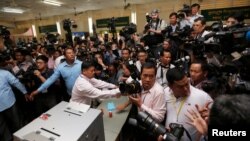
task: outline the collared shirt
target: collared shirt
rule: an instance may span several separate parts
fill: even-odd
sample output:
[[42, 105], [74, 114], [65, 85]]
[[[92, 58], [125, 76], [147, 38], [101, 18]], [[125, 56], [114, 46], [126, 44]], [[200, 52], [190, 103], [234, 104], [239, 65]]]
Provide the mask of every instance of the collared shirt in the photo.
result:
[[156, 81], [155, 83], [151, 89], [147, 91], [142, 91], [141, 99], [143, 104], [141, 106], [141, 110], [148, 112], [157, 122], [162, 122], [164, 119], [166, 111], [166, 107], [165, 103], [163, 87], [161, 86]]
[[38, 92], [41, 92], [46, 89], [53, 83], [54, 83], [61, 75], [63, 79], [64, 79], [68, 94], [71, 95], [72, 89], [77, 78], [81, 73], [81, 66], [82, 62], [76, 59], [72, 65], [67, 64], [67, 63], [65, 60], [63, 63], [59, 64], [58, 68], [54, 71], [53, 75], [46, 80], [38, 89]]
[[[165, 127], [169, 127], [169, 124], [172, 123], [178, 123], [183, 125], [184, 127], [189, 133], [192, 139], [193, 140], [197, 140], [198, 134], [198, 133], [197, 129], [193, 126], [187, 123], [192, 121], [186, 116], [184, 115], [188, 113], [187, 109], [191, 110], [190, 109], [196, 110], [195, 105], [196, 104], [200, 106], [198, 107], [204, 107], [207, 102], [213, 101], [211, 97], [206, 93], [205, 92], [194, 87], [190, 85], [190, 92], [189, 96], [185, 97], [176, 98], [173, 94], [172, 90], [168, 87], [164, 89], [165, 96], [167, 109], [166, 122]], [[186, 134], [185, 133], [181, 139], [181, 141], [185, 141], [189, 140]]]
[[11, 86], [13, 86], [17, 88], [19, 90], [24, 94], [28, 93], [27, 92], [25, 88], [14, 75], [13, 76], [10, 72], [3, 70], [0, 69], [0, 112], [1, 112], [11, 107], [15, 102], [16, 101], [15, 96], [12, 90]]
[[138, 71], [141, 72], [141, 69], [142, 65], [140, 61], [138, 59], [135, 64], [135, 66], [136, 66]]
[[159, 64], [158, 63], [156, 78], [156, 80], [160, 85], [164, 87], [168, 85], [167, 79], [166, 78], [166, 74], [168, 70], [175, 67], [175, 66], [171, 64], [169, 65], [167, 66], [169, 67], [163, 67]]
[[65, 57], [66, 56], [62, 55], [57, 58], [56, 59], [54, 63], [54, 69], [56, 69], [59, 65], [61, 62], [61, 60], [65, 58]]
[[29, 67], [32, 66], [32, 63], [27, 61], [23, 61], [25, 62], [20, 63], [16, 66], [12, 68], [13, 72], [16, 74], [21, 70], [23, 70], [25, 73]]
[[[113, 84], [102, 81], [94, 78], [90, 79], [85, 76], [81, 74], [77, 79], [73, 88], [72, 93], [71, 101], [76, 101], [74, 102], [82, 103], [86, 104], [91, 105], [91, 102], [92, 98], [109, 98], [116, 95], [116, 94], [120, 93], [119, 88], [115, 88], [117, 87]], [[113, 88], [113, 90], [99, 90], [103, 88]]]
[[195, 19], [200, 18], [198, 17], [203, 17], [203, 15], [201, 15], [198, 13], [196, 13], [196, 14], [189, 17], [189, 21], [191, 25], [191, 28], [193, 24]]

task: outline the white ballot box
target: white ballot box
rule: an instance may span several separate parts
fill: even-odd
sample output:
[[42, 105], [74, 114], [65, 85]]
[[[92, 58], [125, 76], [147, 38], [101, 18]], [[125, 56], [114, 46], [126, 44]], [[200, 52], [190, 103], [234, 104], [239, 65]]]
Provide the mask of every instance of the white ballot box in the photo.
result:
[[77, 104], [70, 104], [67, 102], [62, 102], [57, 105], [19, 130], [14, 133], [15, 140], [20, 141], [105, 141], [103, 119], [101, 111], [97, 109], [92, 109], [85, 105], [81, 105], [79, 110]]

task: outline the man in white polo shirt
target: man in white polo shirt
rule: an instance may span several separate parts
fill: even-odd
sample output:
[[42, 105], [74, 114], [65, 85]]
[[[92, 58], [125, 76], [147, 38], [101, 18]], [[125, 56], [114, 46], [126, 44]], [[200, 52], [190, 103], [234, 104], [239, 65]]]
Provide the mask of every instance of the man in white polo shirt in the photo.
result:
[[[170, 69], [167, 73], [167, 78], [169, 86], [169, 87], [165, 88], [164, 90], [167, 108], [166, 121], [165, 127], [168, 128], [170, 123], [175, 123], [182, 124], [186, 130], [187, 130], [191, 137], [193, 141], [198, 139], [200, 137], [196, 128], [193, 126], [187, 123], [192, 121], [186, 116], [184, 115], [188, 113], [187, 109], [191, 110], [190, 109], [196, 110], [195, 105], [197, 105], [200, 107], [204, 107], [206, 103], [213, 101], [211, 97], [206, 93], [190, 85], [189, 80], [184, 71], [179, 69], [180, 68], [172, 68], [174, 69]], [[181, 141], [188, 141], [189, 139], [186, 133], [182, 136]]]

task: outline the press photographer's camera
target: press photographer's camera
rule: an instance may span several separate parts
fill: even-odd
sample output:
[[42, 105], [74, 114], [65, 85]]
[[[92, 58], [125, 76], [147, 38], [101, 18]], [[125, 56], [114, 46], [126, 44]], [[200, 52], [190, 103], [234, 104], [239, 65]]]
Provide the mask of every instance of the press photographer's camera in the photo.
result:
[[176, 16], [180, 19], [183, 19], [188, 15], [191, 13], [191, 7], [188, 5], [184, 4], [182, 9], [178, 11], [178, 15]]
[[10, 31], [6, 29], [8, 28], [2, 25], [0, 25], [0, 36], [3, 36], [4, 40], [5, 39], [9, 38], [10, 34]]
[[134, 79], [131, 83], [127, 84], [125, 82], [121, 82], [119, 85], [119, 89], [122, 95], [123, 94], [130, 94], [130, 95], [139, 93], [143, 90], [141, 90], [141, 86], [139, 82], [135, 80]]
[[165, 128], [165, 127], [153, 120], [151, 116], [148, 113], [144, 112], [139, 112], [137, 116], [138, 121], [140, 125], [141, 125], [150, 131], [154, 131], [152, 132], [157, 136], [162, 135], [164, 140], [165, 141], [178, 141], [182, 137], [185, 130], [182, 124], [172, 123], [168, 126], [170, 126], [170, 132], [168, 132]]
[[137, 31], [137, 26], [135, 24], [131, 23], [127, 26], [123, 27], [119, 34], [121, 35], [119, 36], [122, 36], [126, 39], [124, 40], [129, 40], [130, 39], [130, 35], [136, 33]]

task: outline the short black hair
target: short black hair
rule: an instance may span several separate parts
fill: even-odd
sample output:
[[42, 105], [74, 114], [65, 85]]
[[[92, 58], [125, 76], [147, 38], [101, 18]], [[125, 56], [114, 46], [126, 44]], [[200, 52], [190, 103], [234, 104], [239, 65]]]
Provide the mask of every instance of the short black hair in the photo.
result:
[[93, 61], [83, 61], [81, 67], [82, 72], [84, 69], [87, 69], [91, 67], [95, 67], [95, 65]]
[[146, 53], [148, 52], [144, 49], [139, 49], [141, 50], [138, 50], [137, 54], [142, 53], [148, 54]]
[[171, 49], [170, 51], [169, 49], [165, 49], [161, 51], [160, 54], [161, 57], [164, 56], [164, 52], [169, 53], [172, 55]]
[[186, 75], [183, 69], [179, 68], [172, 68], [168, 70], [166, 76], [167, 80], [170, 85], [174, 83], [174, 81], [179, 81], [183, 79]]
[[122, 51], [127, 50], [129, 53], [130, 55], [131, 51], [130, 49], [126, 47], [127, 48], [123, 48]]
[[151, 62], [146, 62], [142, 65], [141, 69], [141, 73], [143, 73], [143, 70], [144, 68], [149, 69], [153, 68], [155, 72], [155, 76], [157, 71], [155, 63]]
[[16, 53], [14, 54], [19, 53], [23, 56], [27, 55], [26, 54], [26, 51], [24, 49], [20, 48], [17, 49], [13, 52]]
[[76, 51], [71, 47], [66, 47], [64, 50], [63, 55], [66, 55], [66, 51], [69, 50], [73, 50], [74, 53]]
[[200, 64], [201, 66], [201, 70], [204, 72], [209, 70], [209, 66], [207, 62], [204, 60], [195, 60], [195, 61], [191, 63], [191, 65], [194, 64]]
[[199, 17], [195, 19], [194, 22], [202, 21], [201, 22], [202, 25], [206, 25], [206, 21], [204, 17]]
[[250, 124], [250, 108], [249, 110], [250, 104], [250, 96], [245, 94], [241, 94], [237, 95], [222, 95], [216, 98], [210, 111], [209, 120], [209, 126], [212, 128], [217, 128], [221, 127], [226, 128], [240, 127], [242, 128], [246, 127], [249, 128]]
[[233, 16], [238, 22], [243, 22], [245, 18], [243, 13], [241, 12], [236, 12], [238, 13], [234, 13]]
[[195, 3], [191, 5], [191, 9], [193, 7], [198, 7], [198, 9], [200, 9], [200, 5], [197, 3]]
[[173, 15], [174, 16], [177, 18], [177, 13], [176, 12], [172, 12], [169, 16], [170, 19]]
[[38, 60], [43, 60], [46, 64], [48, 61], [48, 57], [44, 55], [40, 55], [36, 58], [36, 62]]

